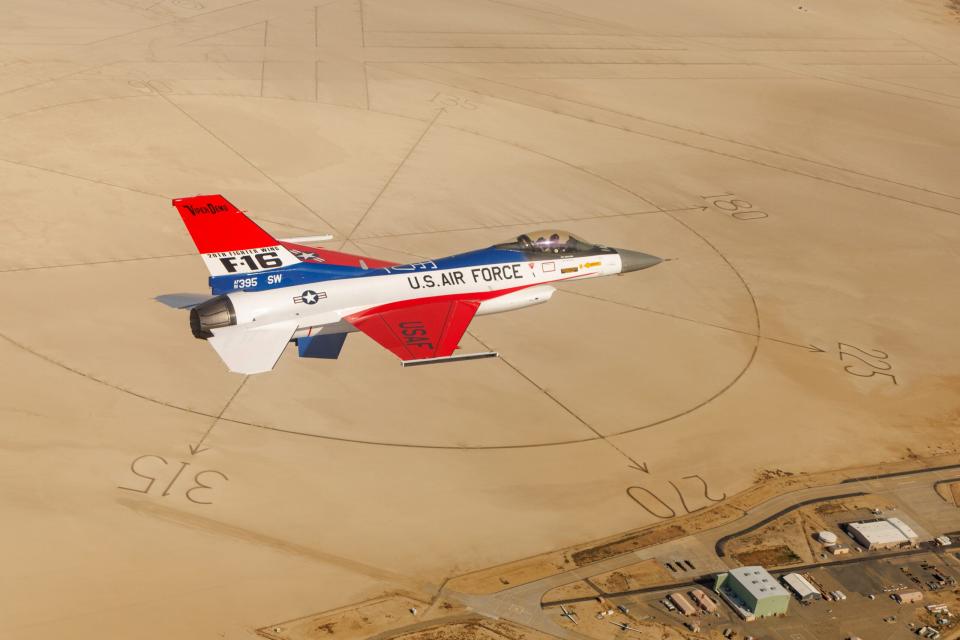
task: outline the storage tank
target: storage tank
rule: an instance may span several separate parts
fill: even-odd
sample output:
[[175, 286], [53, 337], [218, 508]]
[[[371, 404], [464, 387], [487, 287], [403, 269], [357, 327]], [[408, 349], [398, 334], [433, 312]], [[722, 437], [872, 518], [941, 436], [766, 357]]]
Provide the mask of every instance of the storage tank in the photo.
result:
[[828, 531], [821, 531], [817, 533], [817, 538], [821, 543], [826, 544], [835, 544], [838, 540], [837, 535], [832, 532]]

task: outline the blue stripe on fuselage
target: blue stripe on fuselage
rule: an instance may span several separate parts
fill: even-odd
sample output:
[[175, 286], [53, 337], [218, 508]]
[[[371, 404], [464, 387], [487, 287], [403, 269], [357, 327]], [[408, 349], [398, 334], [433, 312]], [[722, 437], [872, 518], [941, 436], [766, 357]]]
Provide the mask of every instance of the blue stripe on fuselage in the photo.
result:
[[260, 291], [301, 284], [356, 277], [370, 274], [375, 270], [365, 270], [355, 267], [304, 262], [300, 264], [259, 272], [218, 276], [210, 276], [209, 283], [213, 294], [216, 295], [238, 291]]
[[454, 255], [432, 261], [437, 265], [436, 269], [445, 269], [520, 262], [526, 261], [523, 252], [491, 248]]
[[240, 291], [261, 291], [295, 285], [389, 274], [398, 274], [431, 271], [483, 265], [492, 265], [528, 261], [523, 252], [489, 248], [483, 249], [438, 259], [380, 268], [364, 269], [357, 267], [304, 262], [300, 264], [259, 272], [209, 277], [209, 284], [214, 295]]

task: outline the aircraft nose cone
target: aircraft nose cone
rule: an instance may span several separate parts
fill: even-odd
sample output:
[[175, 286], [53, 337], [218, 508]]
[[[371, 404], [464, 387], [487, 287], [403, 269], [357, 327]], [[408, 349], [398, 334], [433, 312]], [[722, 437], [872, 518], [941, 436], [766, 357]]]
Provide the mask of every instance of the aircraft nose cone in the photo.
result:
[[625, 273], [648, 268], [656, 265], [662, 262], [662, 258], [644, 253], [622, 249], [617, 249], [622, 264], [621, 273]]

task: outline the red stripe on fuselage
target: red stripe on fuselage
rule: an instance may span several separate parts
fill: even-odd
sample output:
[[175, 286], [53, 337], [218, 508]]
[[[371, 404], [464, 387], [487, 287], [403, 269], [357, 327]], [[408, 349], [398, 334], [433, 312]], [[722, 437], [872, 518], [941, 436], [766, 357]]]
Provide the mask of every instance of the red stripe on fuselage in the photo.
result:
[[[370, 269], [397, 266], [401, 263], [392, 262], [375, 258], [330, 250], [322, 247], [314, 247], [279, 240], [279, 244], [287, 248], [306, 255], [297, 255], [302, 261]], [[316, 256], [317, 260], [308, 256]]]

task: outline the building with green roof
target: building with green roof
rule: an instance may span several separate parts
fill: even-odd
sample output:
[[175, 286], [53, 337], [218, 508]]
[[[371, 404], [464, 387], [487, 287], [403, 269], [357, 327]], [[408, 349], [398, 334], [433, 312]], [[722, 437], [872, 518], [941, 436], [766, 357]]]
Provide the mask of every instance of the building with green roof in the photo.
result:
[[749, 621], [758, 618], [786, 614], [791, 596], [789, 592], [774, 579], [764, 568], [757, 566], [735, 568], [717, 575], [714, 590], [745, 620]]

